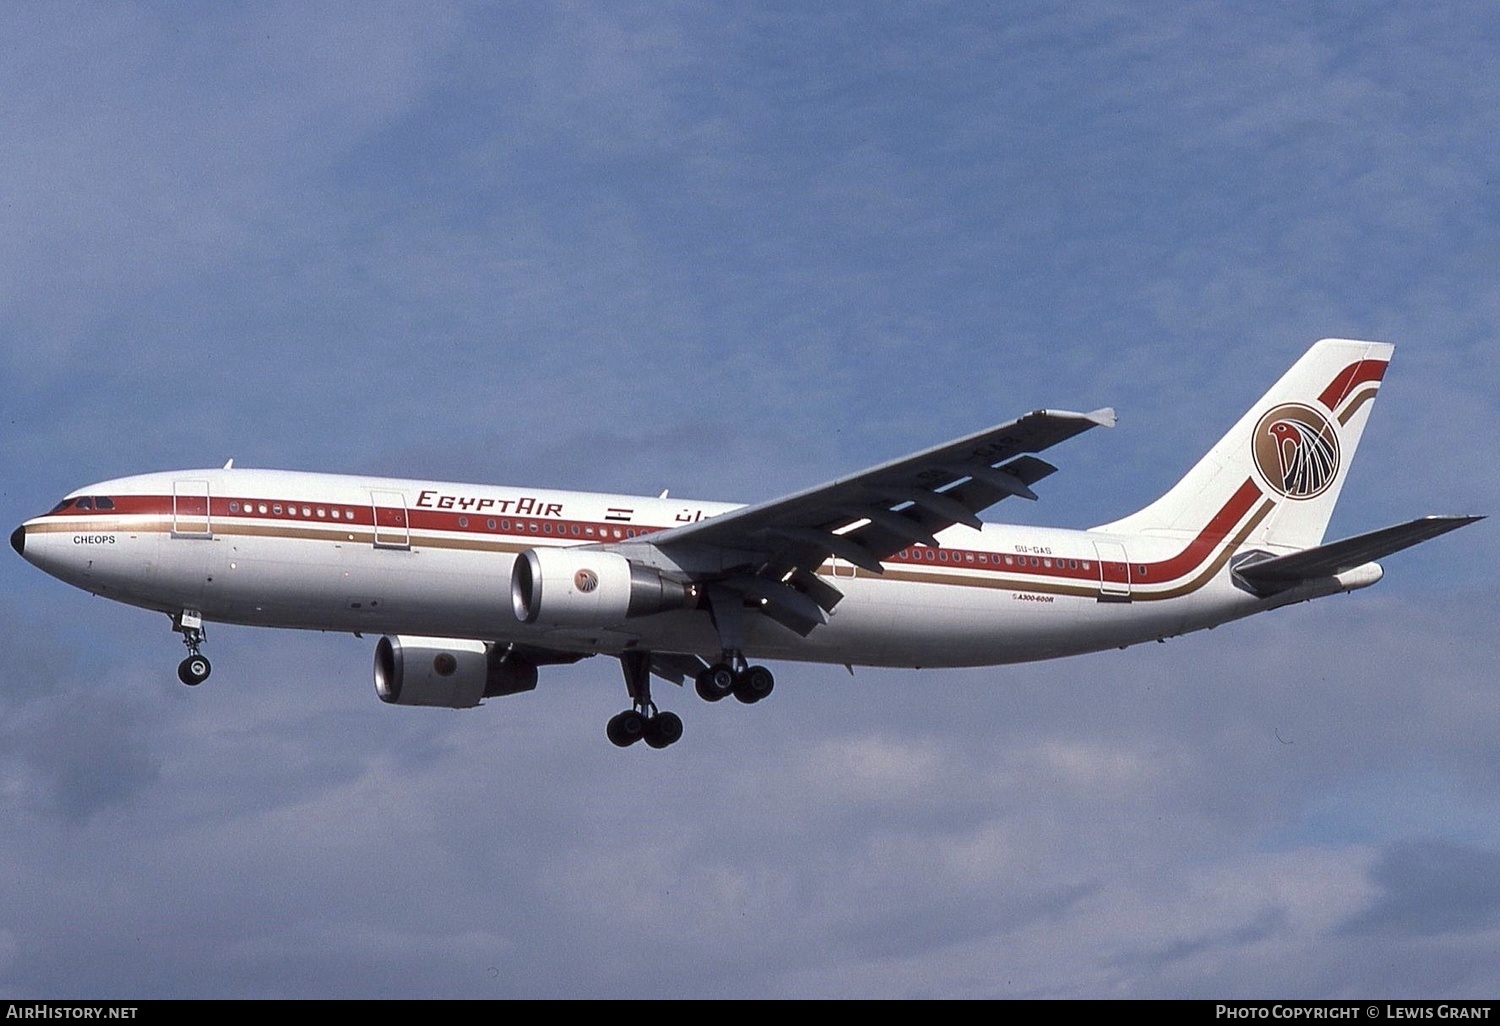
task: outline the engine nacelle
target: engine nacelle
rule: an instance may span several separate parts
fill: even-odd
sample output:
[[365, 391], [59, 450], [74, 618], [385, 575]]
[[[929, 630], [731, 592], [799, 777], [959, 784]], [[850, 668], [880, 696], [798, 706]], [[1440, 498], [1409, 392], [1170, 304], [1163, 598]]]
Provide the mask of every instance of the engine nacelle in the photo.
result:
[[466, 708], [479, 705], [482, 699], [532, 690], [537, 686], [537, 665], [505, 654], [505, 650], [490, 643], [473, 640], [404, 636], [385, 636], [377, 643], [374, 662], [374, 683], [379, 698], [386, 703], [416, 706]]
[[614, 625], [628, 618], [695, 606], [698, 596], [696, 586], [666, 578], [654, 569], [633, 563], [620, 554], [585, 548], [540, 548], [523, 551], [515, 561], [511, 582], [514, 613], [519, 621], [550, 626], [600, 627]]

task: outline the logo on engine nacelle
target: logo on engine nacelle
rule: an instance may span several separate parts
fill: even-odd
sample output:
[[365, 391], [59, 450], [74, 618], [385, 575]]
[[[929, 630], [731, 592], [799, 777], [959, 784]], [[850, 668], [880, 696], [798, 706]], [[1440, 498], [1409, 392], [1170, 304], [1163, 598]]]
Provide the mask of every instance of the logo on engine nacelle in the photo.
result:
[[591, 593], [596, 590], [599, 584], [599, 577], [595, 571], [585, 568], [576, 572], [573, 579], [574, 587], [580, 592], [586, 594]]

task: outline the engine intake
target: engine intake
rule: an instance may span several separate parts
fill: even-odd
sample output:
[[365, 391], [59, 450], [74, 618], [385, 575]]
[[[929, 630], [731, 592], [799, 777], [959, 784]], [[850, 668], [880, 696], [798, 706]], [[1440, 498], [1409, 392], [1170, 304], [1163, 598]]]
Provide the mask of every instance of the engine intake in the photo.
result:
[[509, 654], [504, 648], [483, 641], [405, 636], [383, 636], [377, 644], [374, 661], [374, 683], [379, 698], [388, 704], [456, 708], [467, 708], [479, 705], [482, 699], [528, 691], [537, 687], [537, 665]]
[[616, 553], [584, 548], [539, 548], [521, 552], [514, 565], [511, 585], [514, 613], [520, 622], [554, 626], [606, 627], [630, 618], [695, 606], [699, 594], [695, 585], [670, 579], [652, 568], [634, 563]]

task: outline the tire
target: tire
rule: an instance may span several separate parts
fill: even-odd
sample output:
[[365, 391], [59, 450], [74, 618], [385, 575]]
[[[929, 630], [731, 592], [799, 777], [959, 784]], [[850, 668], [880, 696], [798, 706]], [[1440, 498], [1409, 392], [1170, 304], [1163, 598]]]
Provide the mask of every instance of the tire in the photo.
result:
[[198, 686], [211, 675], [211, 664], [207, 658], [200, 655], [186, 657], [178, 666], [178, 676], [180, 681], [187, 686]]
[[702, 670], [695, 679], [695, 689], [700, 697], [706, 701], [717, 702], [729, 696], [734, 690], [736, 676], [727, 664], [719, 663]]
[[613, 717], [608, 721], [606, 732], [610, 741], [618, 747], [627, 747], [641, 739], [644, 733], [646, 721], [638, 711], [626, 710]]
[[663, 712], [646, 722], [645, 739], [647, 744], [654, 749], [666, 748], [680, 739], [683, 733], [683, 724], [679, 716], [670, 712]]
[[734, 696], [743, 704], [754, 704], [769, 696], [774, 688], [774, 678], [770, 671], [761, 666], [751, 666], [738, 676], [734, 689]]

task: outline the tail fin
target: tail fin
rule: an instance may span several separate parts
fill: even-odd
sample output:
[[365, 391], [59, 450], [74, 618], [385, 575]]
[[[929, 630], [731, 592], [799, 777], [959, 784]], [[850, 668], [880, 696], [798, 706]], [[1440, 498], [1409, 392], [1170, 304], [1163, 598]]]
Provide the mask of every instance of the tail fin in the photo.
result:
[[1382, 343], [1328, 338], [1315, 344], [1170, 491], [1142, 510], [1094, 530], [1113, 533], [1197, 535], [1206, 531], [1223, 535], [1253, 523], [1243, 543], [1303, 549], [1321, 542], [1394, 346]]

